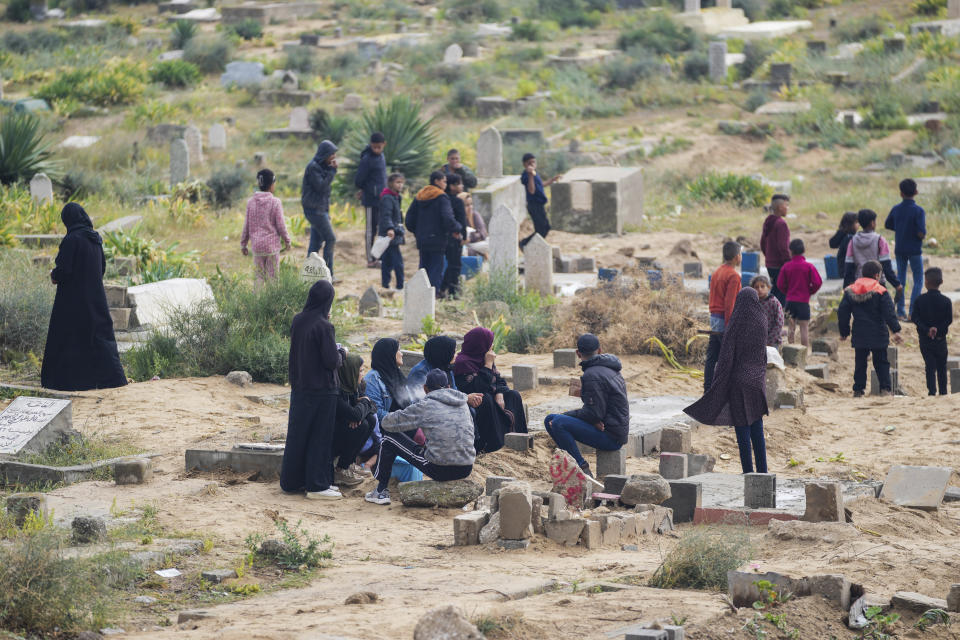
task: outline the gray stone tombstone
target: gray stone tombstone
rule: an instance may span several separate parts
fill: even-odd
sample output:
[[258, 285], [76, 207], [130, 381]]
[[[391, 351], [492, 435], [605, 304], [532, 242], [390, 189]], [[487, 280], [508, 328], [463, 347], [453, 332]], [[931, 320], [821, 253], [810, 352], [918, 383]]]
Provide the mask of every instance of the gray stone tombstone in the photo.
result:
[[260, 86], [264, 81], [264, 67], [262, 63], [258, 62], [234, 61], [227, 63], [225, 71], [221, 76], [221, 86], [226, 87], [233, 85], [241, 87], [254, 86]]
[[310, 129], [309, 122], [309, 113], [305, 107], [295, 107], [290, 113], [288, 128], [291, 130], [306, 130]]
[[32, 178], [30, 182], [30, 192], [33, 199], [42, 204], [52, 202], [53, 198], [52, 182], [48, 176], [44, 173], [37, 173]]
[[70, 400], [18, 396], [0, 415], [0, 455], [16, 455], [22, 452], [41, 453], [50, 445], [60, 440], [72, 429], [72, 404]]
[[948, 19], [960, 19], [960, 0], [948, 0]]
[[700, 12], [701, 8], [701, 0], [684, 0], [684, 13], [696, 13]]
[[224, 125], [219, 123], [215, 123], [210, 127], [208, 135], [208, 149], [221, 151], [226, 150], [227, 145], [226, 132]]
[[494, 179], [503, 176], [503, 161], [502, 157], [503, 149], [502, 139], [499, 131], [493, 127], [489, 127], [481, 132], [477, 142], [477, 175], [482, 178]]
[[717, 41], [709, 43], [709, 75], [712, 82], [721, 83], [726, 81], [727, 73], [727, 66], [726, 62], [727, 50], [727, 45], [726, 41]]
[[770, 76], [771, 82], [775, 84], [779, 87], [784, 85], [789, 86], [791, 85], [792, 66], [790, 63], [772, 63], [770, 66]]
[[402, 329], [405, 334], [419, 334], [422, 328], [424, 318], [435, 315], [435, 289], [430, 283], [425, 269], [419, 269], [409, 281], [404, 285], [404, 299]]
[[170, 183], [172, 187], [187, 180], [190, 174], [190, 153], [185, 139], [176, 139], [170, 142]]
[[445, 50], [443, 60], [444, 64], [457, 64], [462, 59], [464, 52], [461, 46], [455, 43], [448, 46]]
[[192, 163], [199, 164], [203, 163], [202, 144], [202, 135], [199, 129], [194, 126], [187, 126], [184, 132], [184, 139], [187, 145], [190, 157]]
[[367, 288], [360, 298], [358, 305], [358, 311], [361, 316], [368, 317], [379, 317], [382, 309], [382, 304], [380, 296], [375, 288], [371, 286]]
[[518, 259], [519, 225], [514, 215], [508, 207], [501, 205], [494, 211], [489, 224], [489, 244], [490, 266], [491, 273], [500, 273], [512, 278], [515, 283], [516, 279]]
[[524, 272], [524, 286], [527, 291], [537, 291], [545, 297], [553, 294], [553, 265], [552, 248], [539, 234], [535, 234], [524, 250], [525, 263]]

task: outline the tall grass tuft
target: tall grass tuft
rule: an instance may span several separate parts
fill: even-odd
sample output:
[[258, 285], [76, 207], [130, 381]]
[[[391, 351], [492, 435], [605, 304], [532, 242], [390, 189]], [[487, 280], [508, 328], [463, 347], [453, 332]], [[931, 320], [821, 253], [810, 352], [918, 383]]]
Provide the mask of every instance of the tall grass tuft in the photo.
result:
[[515, 277], [508, 273], [496, 272], [478, 276], [471, 281], [469, 292], [473, 308], [484, 302], [493, 301], [501, 301], [506, 303], [510, 310], [504, 320], [505, 325], [500, 332], [503, 336], [500, 341], [505, 348], [514, 353], [527, 353], [545, 336], [553, 330], [553, 311], [556, 301], [551, 298], [544, 298], [536, 291], [527, 292], [517, 289]]
[[750, 559], [751, 547], [749, 535], [744, 528], [729, 526], [718, 527], [697, 527], [687, 532], [676, 546], [666, 556], [649, 581], [649, 586], [656, 588], [725, 590], [727, 586], [727, 572], [738, 568]]
[[762, 184], [757, 178], [732, 174], [709, 173], [696, 178], [687, 185], [688, 193], [693, 200], [699, 202], [731, 202], [737, 206], [743, 208], [762, 206], [773, 194], [772, 188]]
[[28, 354], [39, 355], [43, 353], [55, 291], [44, 269], [33, 266], [28, 253], [6, 249], [0, 251], [0, 348], [4, 353], [2, 359], [9, 361], [12, 351], [16, 358]]

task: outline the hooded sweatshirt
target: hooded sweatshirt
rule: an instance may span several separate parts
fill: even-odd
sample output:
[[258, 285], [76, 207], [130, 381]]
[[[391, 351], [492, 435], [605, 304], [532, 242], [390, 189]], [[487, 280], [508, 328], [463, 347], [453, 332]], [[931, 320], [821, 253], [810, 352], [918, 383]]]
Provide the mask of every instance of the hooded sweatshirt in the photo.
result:
[[340, 387], [338, 370], [342, 363], [342, 354], [336, 344], [334, 327], [329, 320], [329, 315], [335, 295], [333, 286], [327, 280], [320, 280], [311, 287], [303, 311], [294, 317], [291, 327], [291, 342], [289, 358], [289, 380], [292, 390], [330, 393], [337, 394]]
[[775, 214], [770, 214], [764, 221], [760, 243], [765, 259], [765, 265], [769, 268], [780, 268], [792, 258], [789, 250], [790, 232], [785, 219]]
[[845, 263], [844, 285], [848, 286], [861, 277], [863, 264], [871, 260], [879, 261], [883, 269], [880, 280], [881, 285], [887, 281], [896, 288], [901, 284], [893, 271], [889, 246], [885, 238], [874, 230], [868, 231], [859, 230], [853, 237], [848, 245]]
[[302, 185], [302, 192], [301, 203], [305, 211], [314, 211], [325, 213], [329, 211], [330, 190], [332, 182], [337, 172], [337, 168], [327, 165], [326, 160], [337, 151], [337, 146], [329, 140], [324, 140], [319, 144], [315, 156], [308, 164], [305, 170]]
[[388, 188], [384, 188], [380, 195], [380, 214], [378, 226], [378, 234], [381, 236], [386, 236], [389, 230], [393, 230], [395, 235], [390, 244], [393, 246], [402, 244], [404, 240], [403, 236], [404, 232], [402, 208], [402, 199], [400, 194]]
[[290, 237], [286, 227], [281, 201], [268, 191], [257, 191], [248, 201], [245, 221], [241, 237], [241, 246], [246, 247], [249, 241], [254, 255], [270, 255], [278, 253], [281, 247], [281, 239], [286, 243], [290, 243]]
[[581, 397], [583, 408], [571, 411], [565, 414], [595, 425], [602, 422], [605, 431], [622, 445], [627, 443], [630, 419], [629, 404], [625, 382], [620, 372], [622, 367], [618, 358], [609, 354], [598, 354], [580, 363], [583, 373], [581, 380]]
[[430, 392], [424, 398], [402, 410], [391, 413], [385, 417], [381, 423], [382, 430], [388, 432], [403, 432], [421, 428], [426, 439], [424, 458], [434, 464], [444, 466], [466, 466], [474, 463], [476, 453], [474, 446], [474, 426], [467, 402], [467, 395], [454, 389], [446, 388]]
[[362, 191], [362, 203], [364, 207], [379, 207], [381, 193], [386, 186], [387, 179], [385, 159], [383, 153], [375, 154], [369, 144], [361, 153], [354, 181], [356, 187]]
[[[844, 294], [837, 311], [840, 336], [844, 338], [851, 336], [851, 345], [856, 349], [885, 349], [889, 343], [888, 328], [895, 333], [901, 330], [896, 314], [893, 301], [886, 288], [874, 278], [860, 278], [844, 290]], [[851, 316], [853, 321], [851, 333]]]
[[418, 192], [406, 215], [406, 228], [416, 235], [417, 248], [424, 252], [442, 252], [447, 245], [447, 239], [460, 228], [454, 217], [449, 197], [444, 191], [434, 185], [428, 185]]

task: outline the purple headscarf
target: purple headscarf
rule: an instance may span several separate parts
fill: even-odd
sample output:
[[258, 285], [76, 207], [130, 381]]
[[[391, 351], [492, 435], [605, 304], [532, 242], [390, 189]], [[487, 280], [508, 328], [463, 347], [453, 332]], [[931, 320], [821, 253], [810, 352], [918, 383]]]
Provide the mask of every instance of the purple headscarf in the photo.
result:
[[494, 341], [494, 333], [489, 329], [482, 327], [476, 327], [465, 334], [461, 350], [455, 360], [453, 369], [454, 375], [465, 375], [474, 374], [484, 367], [486, 353], [490, 351]]
[[732, 315], [724, 333], [720, 352], [711, 387], [700, 400], [685, 408], [684, 412], [703, 424], [737, 426], [748, 426], [769, 413], [766, 398], [766, 339], [768, 320], [760, 303], [756, 290], [745, 286], [738, 294]]

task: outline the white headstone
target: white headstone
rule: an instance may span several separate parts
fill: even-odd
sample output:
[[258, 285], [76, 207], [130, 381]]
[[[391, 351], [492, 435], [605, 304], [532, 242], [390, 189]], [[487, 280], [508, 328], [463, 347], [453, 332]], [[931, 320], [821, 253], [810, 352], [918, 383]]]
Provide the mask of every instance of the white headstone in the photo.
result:
[[712, 82], [719, 83], [725, 82], [727, 75], [727, 67], [726, 63], [727, 49], [727, 45], [726, 41], [717, 41], [709, 43], [709, 75]]
[[190, 174], [190, 153], [185, 139], [176, 139], [171, 141], [170, 146], [170, 182], [172, 187], [187, 180]]
[[701, 8], [701, 4], [700, 0], [684, 0], [684, 13], [696, 13], [700, 12]]
[[960, 0], [948, 0], [948, 19], [960, 19]]
[[52, 183], [49, 177], [44, 173], [36, 173], [30, 181], [30, 193], [34, 200], [42, 204], [52, 202], [53, 198]]
[[41, 453], [50, 445], [62, 439], [72, 426], [72, 405], [70, 400], [41, 398], [19, 396], [0, 415], [0, 454], [15, 455], [21, 452]]
[[301, 272], [301, 277], [302, 281], [312, 283], [322, 279], [332, 281], [332, 275], [322, 256], [316, 252], [311, 252], [304, 262]]
[[527, 291], [537, 291], [545, 297], [553, 294], [553, 253], [552, 248], [538, 233], [525, 245], [524, 254], [524, 286]]
[[290, 113], [288, 128], [291, 130], [296, 130], [301, 131], [310, 129], [309, 122], [309, 115], [307, 109], [304, 107], [295, 107]]
[[444, 64], [457, 64], [462, 58], [464, 53], [462, 47], [455, 43], [448, 46], [445, 51], [443, 60]]
[[495, 127], [489, 127], [480, 133], [477, 143], [477, 175], [482, 178], [499, 178], [503, 175], [502, 140], [500, 132]]
[[357, 94], [347, 94], [344, 98], [342, 108], [347, 111], [353, 111], [362, 109], [363, 105], [363, 98]]
[[511, 210], [502, 204], [493, 213], [489, 224], [490, 272], [512, 277], [515, 283], [516, 278], [518, 261], [519, 225]]
[[242, 87], [251, 86], [260, 86], [264, 80], [264, 65], [259, 62], [234, 61], [226, 64], [225, 71], [221, 76], [221, 82], [222, 86], [227, 87], [235, 85]]
[[402, 329], [405, 334], [419, 334], [422, 329], [424, 318], [435, 315], [435, 288], [430, 285], [426, 270], [420, 269], [404, 285], [404, 299]]
[[208, 145], [211, 150], [225, 150], [227, 145], [226, 132], [225, 127], [219, 123], [215, 123], [210, 127], [208, 135]]
[[191, 162], [195, 164], [201, 164], [203, 161], [202, 146], [202, 135], [199, 129], [194, 126], [187, 126], [184, 131], [184, 139], [188, 148]]

